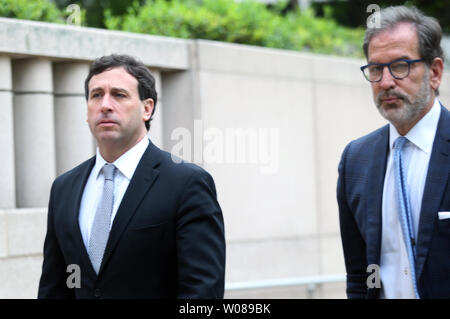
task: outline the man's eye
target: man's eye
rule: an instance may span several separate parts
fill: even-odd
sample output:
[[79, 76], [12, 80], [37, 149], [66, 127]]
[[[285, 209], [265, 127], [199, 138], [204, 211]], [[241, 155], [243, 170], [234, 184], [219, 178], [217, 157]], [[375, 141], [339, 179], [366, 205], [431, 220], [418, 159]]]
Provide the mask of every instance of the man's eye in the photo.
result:
[[382, 72], [382, 67], [377, 65], [373, 65], [369, 66], [369, 71], [372, 73], [378, 73]]
[[396, 62], [391, 65], [391, 69], [394, 71], [398, 71], [400, 72], [404, 71], [408, 69], [408, 63], [406, 62]]

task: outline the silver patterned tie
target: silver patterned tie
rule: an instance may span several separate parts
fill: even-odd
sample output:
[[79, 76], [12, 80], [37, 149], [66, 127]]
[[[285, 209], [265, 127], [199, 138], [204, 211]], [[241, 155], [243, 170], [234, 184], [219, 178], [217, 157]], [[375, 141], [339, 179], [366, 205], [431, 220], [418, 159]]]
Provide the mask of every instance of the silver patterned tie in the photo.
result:
[[108, 240], [110, 229], [111, 216], [113, 208], [114, 196], [113, 197], [114, 189], [114, 175], [116, 167], [112, 164], [106, 163], [102, 169], [105, 178], [102, 195], [98, 205], [94, 221], [92, 226], [89, 244], [88, 253], [93, 267], [97, 274], [98, 274], [103, 257], [106, 245]]

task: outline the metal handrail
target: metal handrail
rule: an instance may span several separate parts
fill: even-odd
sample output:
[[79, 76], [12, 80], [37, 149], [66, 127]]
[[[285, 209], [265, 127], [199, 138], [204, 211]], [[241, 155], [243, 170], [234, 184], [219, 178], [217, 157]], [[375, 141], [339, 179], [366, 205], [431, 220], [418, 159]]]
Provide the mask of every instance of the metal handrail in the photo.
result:
[[296, 277], [275, 279], [265, 280], [249, 281], [228, 283], [225, 284], [225, 290], [230, 291], [265, 288], [280, 287], [296, 286], [305, 285], [314, 285], [326, 283], [339, 282], [346, 280], [346, 274], [333, 274], [331, 275], [323, 275], [300, 277]]

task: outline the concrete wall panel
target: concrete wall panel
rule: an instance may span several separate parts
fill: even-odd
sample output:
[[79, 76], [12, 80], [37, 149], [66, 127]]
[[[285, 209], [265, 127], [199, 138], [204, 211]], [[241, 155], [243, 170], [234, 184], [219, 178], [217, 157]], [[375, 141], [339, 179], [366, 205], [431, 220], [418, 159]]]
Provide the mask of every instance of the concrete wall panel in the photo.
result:
[[387, 123], [379, 114], [372, 100], [372, 94], [369, 88], [354, 86], [337, 86], [333, 84], [316, 83], [315, 91], [317, 118], [317, 162], [319, 166], [320, 210], [320, 233], [339, 233], [338, 210], [336, 198], [336, 189], [338, 174], [338, 165], [345, 146], [351, 141], [371, 132]]
[[7, 230], [8, 237], [7, 239], [8, 247], [9, 257], [19, 256], [34, 255], [42, 254], [47, 224], [47, 208], [43, 209], [19, 209], [6, 211], [8, 232]]
[[27, 256], [25, 257], [21, 257], [5, 259], [0, 260], [0, 299], [37, 299], [38, 288], [42, 265], [42, 256]]
[[8, 244], [7, 239], [8, 235], [7, 230], [7, 218], [6, 213], [2, 210], [0, 210], [0, 260], [8, 256]]
[[0, 146], [2, 149], [2, 165], [0, 165], [0, 176], [2, 177], [2, 181], [0, 184], [0, 208], [13, 208], [16, 206], [15, 185], [15, 177], [14, 172], [15, 168], [14, 145], [14, 130], [13, 107], [13, 97], [12, 92], [4, 91], [0, 91]]
[[164, 131], [163, 127], [164, 123], [163, 118], [164, 109], [163, 102], [162, 85], [162, 81], [161, 72], [155, 69], [151, 69], [151, 72], [155, 79], [156, 83], [157, 98], [157, 102], [155, 111], [153, 115], [153, 119], [151, 122], [151, 127], [148, 136], [156, 146], [161, 147], [159, 148], [164, 148]]
[[310, 276], [319, 274], [319, 240], [316, 238], [308, 238], [297, 238], [277, 240], [238, 242], [229, 242], [227, 253], [227, 264], [226, 281], [232, 283], [236, 282], [286, 278], [293, 277]]
[[2, 176], [2, 183], [0, 183], [0, 208], [14, 208], [16, 204], [15, 192], [14, 159], [14, 138], [13, 115], [12, 82], [12, 78], [11, 59], [7, 56], [0, 56], [0, 124], [0, 146], [2, 149], [2, 164], [0, 167], [0, 176]]
[[[223, 162], [209, 161], [207, 157], [202, 164], [214, 175], [224, 212], [228, 230], [227, 235], [229, 239], [258, 238], [274, 238], [290, 236], [305, 236], [316, 232], [315, 181], [315, 172], [312, 118], [312, 87], [307, 83], [299, 82], [283, 79], [216, 72], [200, 72], [203, 129], [205, 134], [213, 129], [223, 136]], [[255, 133], [245, 143], [244, 164], [239, 161], [240, 150], [238, 146], [238, 140], [234, 139], [234, 147], [228, 147], [228, 143], [234, 138], [229, 132], [239, 134], [239, 130]], [[204, 142], [204, 153], [211, 143], [216, 143], [220, 147], [220, 143], [213, 130], [211, 140]], [[234, 161], [228, 162], [227, 158], [234, 150]], [[258, 153], [260, 151], [270, 155], [266, 159]], [[256, 161], [252, 161], [250, 153], [254, 152]], [[248, 232], [248, 225], [252, 225], [252, 232]]]

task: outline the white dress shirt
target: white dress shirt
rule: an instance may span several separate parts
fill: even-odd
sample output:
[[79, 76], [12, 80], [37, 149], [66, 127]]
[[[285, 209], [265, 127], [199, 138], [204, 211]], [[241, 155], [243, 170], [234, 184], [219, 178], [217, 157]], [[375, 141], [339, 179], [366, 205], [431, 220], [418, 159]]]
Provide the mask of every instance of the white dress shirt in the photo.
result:
[[[380, 274], [382, 285], [380, 298], [411, 299], [415, 298], [408, 257], [399, 220], [395, 183], [395, 178], [393, 154], [393, 144], [400, 135], [392, 124], [390, 124], [389, 149], [388, 159], [383, 191], [382, 208], [382, 235], [380, 265]], [[436, 98], [430, 111], [404, 136], [408, 139], [403, 149], [403, 159], [406, 172], [406, 183], [408, 188], [413, 220], [414, 234], [417, 243], [418, 228], [422, 199], [432, 148], [441, 111], [439, 102]]]
[[[81, 201], [79, 215], [79, 224], [85, 247], [88, 249], [91, 230], [99, 201], [102, 195], [104, 180], [104, 176], [101, 169], [107, 162], [103, 159], [97, 147], [96, 156], [96, 162], [90, 174], [84, 189]], [[114, 177], [114, 200], [110, 226], [111, 227], [119, 206], [126, 191], [130, 181], [142, 156], [149, 145], [149, 141], [147, 135], [143, 139], [112, 163], [117, 167]]]

